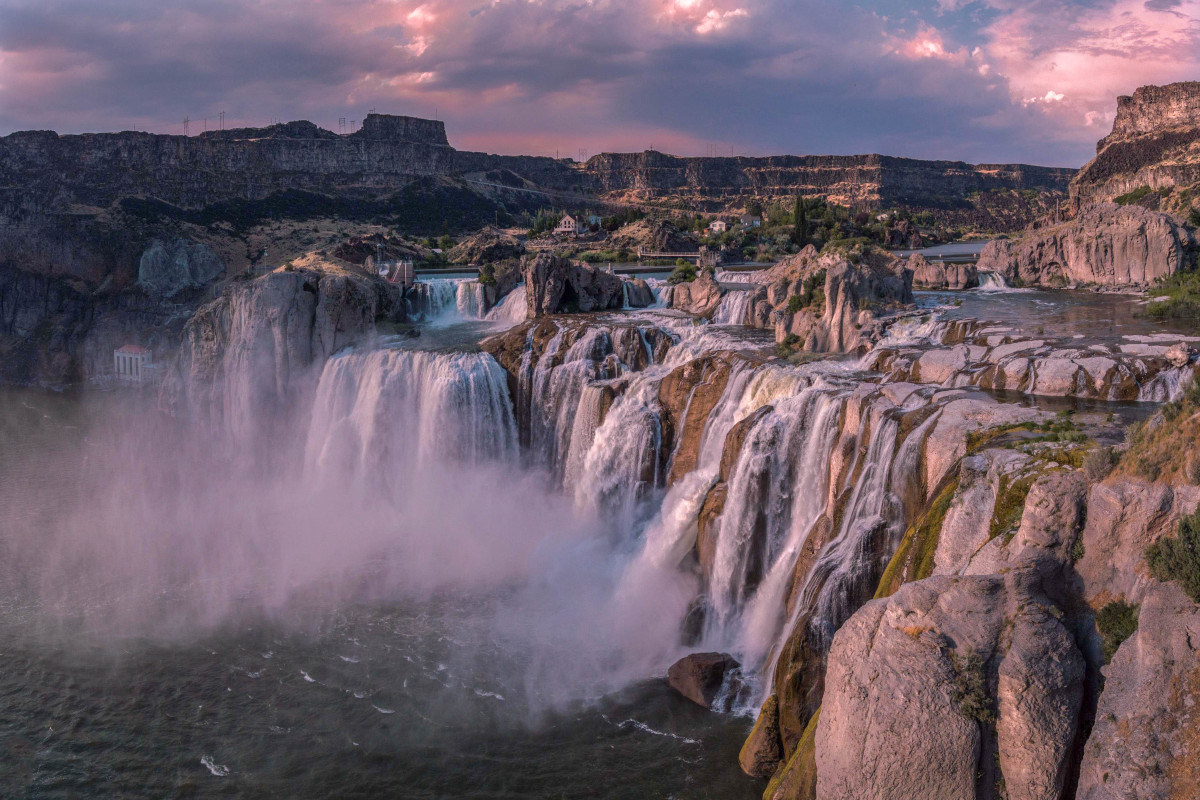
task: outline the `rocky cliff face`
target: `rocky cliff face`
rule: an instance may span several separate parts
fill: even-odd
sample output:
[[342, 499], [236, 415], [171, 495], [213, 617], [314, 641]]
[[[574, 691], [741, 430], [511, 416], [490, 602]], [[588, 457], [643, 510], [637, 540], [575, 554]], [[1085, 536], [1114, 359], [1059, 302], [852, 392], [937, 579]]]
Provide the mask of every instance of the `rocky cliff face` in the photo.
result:
[[621, 308], [624, 300], [622, 280], [615, 275], [581, 263], [543, 253], [533, 257], [527, 257], [522, 265], [529, 318], [550, 314], [609, 310]]
[[1096, 157], [1082, 168], [1071, 184], [1071, 196], [1077, 205], [1113, 199], [1142, 188], [1167, 191], [1192, 187], [1200, 181], [1200, 82], [1185, 82], [1161, 86], [1143, 86], [1132, 95], [1119, 97], [1113, 131], [1098, 142]]
[[372, 277], [312, 258], [292, 268], [282, 268], [254, 280], [231, 284], [222, 296], [200, 308], [184, 327], [181, 348], [161, 391], [165, 406], [241, 443], [256, 443], [294, 423], [293, 412], [308, 403], [325, 360], [339, 350], [374, 334], [377, 318], [403, 318], [404, 303], [396, 287]]
[[1074, 171], [1024, 165], [972, 165], [961, 162], [915, 160], [876, 155], [852, 156], [801, 156], [681, 158], [654, 151], [638, 153], [607, 153], [591, 157], [582, 170], [597, 192], [626, 193], [645, 198], [672, 196], [698, 200], [731, 200], [744, 196], [775, 197], [800, 195], [819, 196], [837, 204], [863, 208], [900, 205], [944, 207], [947, 202], [964, 204], [968, 193], [1007, 190], [1064, 191]]
[[909, 257], [908, 266], [913, 272], [913, 288], [920, 290], [961, 290], [978, 286], [977, 267], [972, 264], [960, 264], [941, 262], [930, 262], [919, 253]]
[[977, 264], [977, 270], [998, 272], [1011, 284], [1056, 287], [1075, 285], [1120, 286], [1143, 286], [1186, 267], [1195, 243], [1191, 231], [1172, 215], [1148, 210], [1135, 205], [1121, 206], [1111, 203], [1098, 203], [1084, 208], [1073, 221], [1049, 229], [1030, 232], [1021, 238], [988, 242]]

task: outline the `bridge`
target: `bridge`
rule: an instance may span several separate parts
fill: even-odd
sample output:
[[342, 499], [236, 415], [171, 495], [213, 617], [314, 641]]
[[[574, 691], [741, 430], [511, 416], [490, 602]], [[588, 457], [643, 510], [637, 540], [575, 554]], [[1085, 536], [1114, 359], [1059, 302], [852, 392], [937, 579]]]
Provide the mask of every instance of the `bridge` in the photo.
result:
[[710, 251], [703, 247], [700, 251], [688, 252], [657, 252], [647, 250], [639, 246], [637, 253], [638, 259], [665, 259], [669, 260], [680, 259], [696, 262], [698, 266], [708, 266], [715, 267], [721, 263], [721, 256], [719, 251]]

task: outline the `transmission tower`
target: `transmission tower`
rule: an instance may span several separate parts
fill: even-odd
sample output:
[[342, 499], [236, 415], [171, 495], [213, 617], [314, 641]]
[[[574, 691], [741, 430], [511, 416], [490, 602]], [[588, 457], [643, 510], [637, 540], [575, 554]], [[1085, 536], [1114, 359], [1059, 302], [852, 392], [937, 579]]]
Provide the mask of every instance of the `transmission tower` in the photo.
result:
[[188, 116], [185, 116], [183, 120], [184, 133], [185, 137], [189, 135], [189, 126], [190, 120]]
[[346, 117], [340, 117], [338, 121], [339, 127], [339, 135], [345, 135], [346, 131]]
[[220, 128], [223, 132], [224, 129], [224, 122], [225, 114], [224, 110], [219, 112]]

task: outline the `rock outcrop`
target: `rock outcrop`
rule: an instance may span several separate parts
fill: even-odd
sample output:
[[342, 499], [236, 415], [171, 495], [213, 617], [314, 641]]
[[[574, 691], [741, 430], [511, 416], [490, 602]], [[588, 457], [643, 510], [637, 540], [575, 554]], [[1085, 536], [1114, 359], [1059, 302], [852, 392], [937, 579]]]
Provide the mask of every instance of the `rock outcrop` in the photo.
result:
[[621, 308], [624, 301], [622, 280], [615, 275], [573, 260], [544, 253], [523, 260], [522, 269], [526, 290], [528, 313], [529, 318], [550, 314], [601, 311]]
[[1099, 203], [1083, 208], [1073, 221], [1049, 229], [1031, 232], [1017, 239], [991, 241], [985, 246], [977, 265], [978, 270], [1000, 273], [1010, 284], [1061, 288], [1074, 285], [1092, 285], [1108, 287], [1140, 287], [1183, 269], [1194, 245], [1192, 234], [1173, 215], [1151, 211], [1136, 205], [1121, 206], [1111, 203]]
[[162, 394], [164, 405], [248, 447], [295, 422], [291, 412], [306, 405], [325, 360], [336, 351], [374, 334], [377, 318], [403, 318], [404, 303], [397, 288], [379, 279], [347, 270], [314, 257], [300, 261], [295, 268], [282, 268], [254, 280], [231, 284], [222, 296], [201, 307], [185, 326], [179, 354], [164, 383]]
[[931, 262], [920, 254], [915, 254], [908, 259], [908, 266], [913, 272], [913, 288], [919, 290], [961, 290], [978, 286], [978, 277], [975, 264], [959, 264], [943, 262]]
[[203, 244], [177, 238], [166, 242], [155, 239], [140, 257], [138, 271], [138, 284], [148, 292], [170, 298], [185, 290], [203, 287], [213, 282], [224, 273], [225, 267], [217, 256]]
[[614, 232], [608, 239], [607, 246], [613, 249], [627, 249], [635, 252], [640, 248], [655, 252], [694, 252], [699, 248], [696, 240], [676, 227], [674, 223], [668, 220], [652, 218], [646, 218], [626, 224]]
[[[882, 338], [891, 315], [912, 305], [912, 272], [899, 260], [880, 254], [869, 254], [854, 264], [836, 253], [798, 263], [798, 272], [792, 281], [780, 276], [767, 290], [767, 302], [775, 305], [768, 318], [773, 324], [777, 341], [783, 342], [791, 335], [805, 351], [827, 353], [861, 353]], [[824, 280], [820, 296], [804, 283]]]
[[698, 316], [711, 317], [719, 307], [723, 292], [710, 270], [702, 270], [695, 280], [677, 284], [670, 288], [670, 307]]
[[448, 253], [448, 259], [451, 263], [476, 265], [517, 258], [524, 254], [524, 246], [516, 237], [492, 226], [487, 227], [461, 241]]
[[1105, 684], [1099, 700], [1094, 727], [1084, 749], [1076, 800], [1149, 800], [1194, 797], [1200, 782], [1200, 608], [1174, 586], [1158, 585], [1146, 592], [1137, 611], [1137, 631], [1119, 647], [1111, 663], [1104, 668]]
[[626, 303], [631, 308], [644, 308], [653, 305], [655, 301], [654, 293], [647, 281], [639, 278], [626, 279], [624, 287]]
[[1086, 662], [1063, 618], [1065, 610], [1051, 597], [1037, 563], [1029, 563], [1002, 576], [936, 577], [904, 585], [894, 596], [864, 605], [836, 634], [830, 654], [824, 698], [816, 734], [817, 798], [911, 798], [955, 800], [978, 796], [977, 787], [1003, 783], [1007, 798], [1057, 800], [1061, 795], [1078, 729]]
[[1200, 141], [1200, 82], [1182, 82], [1161, 86], [1142, 86], [1131, 95], [1117, 97], [1117, 110], [1112, 132], [1098, 142], [1096, 157], [1082, 168], [1071, 183], [1071, 198], [1080, 205], [1109, 200], [1135, 192], [1152, 193], [1151, 198], [1157, 202], [1157, 192], [1194, 187], [1200, 182], [1200, 158], [1196, 154], [1196, 143]]
[[668, 669], [668, 681], [671, 687], [693, 702], [703, 707], [726, 712], [743, 689], [740, 664], [728, 653], [694, 653], [681, 659]]

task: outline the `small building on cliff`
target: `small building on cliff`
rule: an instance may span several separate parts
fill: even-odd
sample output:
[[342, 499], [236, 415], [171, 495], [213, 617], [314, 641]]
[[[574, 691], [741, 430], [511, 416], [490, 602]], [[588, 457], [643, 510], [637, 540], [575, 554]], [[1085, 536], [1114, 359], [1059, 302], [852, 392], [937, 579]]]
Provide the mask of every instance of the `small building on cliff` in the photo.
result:
[[151, 351], [143, 346], [132, 344], [126, 344], [114, 351], [114, 374], [118, 382], [125, 384], [138, 385], [152, 381], [156, 373], [151, 360]]

